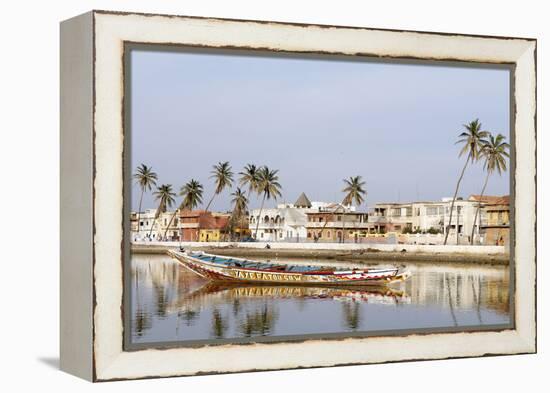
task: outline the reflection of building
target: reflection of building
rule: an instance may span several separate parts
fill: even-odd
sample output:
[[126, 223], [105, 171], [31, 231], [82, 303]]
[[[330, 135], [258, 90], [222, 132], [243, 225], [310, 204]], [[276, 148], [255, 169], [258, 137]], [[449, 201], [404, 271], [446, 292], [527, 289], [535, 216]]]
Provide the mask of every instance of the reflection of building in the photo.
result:
[[484, 238], [484, 243], [488, 245], [505, 245], [509, 244], [510, 230], [510, 213], [509, 196], [504, 196], [502, 197], [483, 197], [482, 202], [482, 211], [485, 218], [481, 223], [481, 232]]
[[228, 231], [228, 226], [230, 215], [201, 210], [185, 210], [180, 213], [180, 230], [182, 241], [202, 241], [206, 242], [211, 241], [220, 241], [225, 240], [225, 236]]
[[306, 228], [307, 220], [306, 214], [310, 212], [316, 212], [329, 205], [327, 203], [321, 202], [311, 202], [303, 192], [298, 198], [294, 204], [280, 204], [275, 208], [262, 209], [260, 218], [260, 209], [254, 209], [250, 212], [249, 219], [249, 226], [253, 235], [258, 228], [256, 239], [260, 241], [285, 241], [298, 242], [306, 240], [307, 232]]

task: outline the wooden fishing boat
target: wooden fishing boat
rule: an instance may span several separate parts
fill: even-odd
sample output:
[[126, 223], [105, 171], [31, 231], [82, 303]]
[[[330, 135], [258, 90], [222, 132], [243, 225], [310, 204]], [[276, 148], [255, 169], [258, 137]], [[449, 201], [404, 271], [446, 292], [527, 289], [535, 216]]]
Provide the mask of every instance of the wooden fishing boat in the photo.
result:
[[255, 261], [239, 258], [210, 254], [199, 251], [195, 252], [183, 250], [170, 250], [169, 254], [190, 270], [205, 278], [216, 281], [233, 282], [260, 283], [295, 285], [353, 285], [357, 286], [366, 285], [373, 285], [378, 286], [403, 281], [409, 277], [411, 273], [395, 268], [371, 268], [361, 269], [339, 268], [323, 266], [312, 266]]

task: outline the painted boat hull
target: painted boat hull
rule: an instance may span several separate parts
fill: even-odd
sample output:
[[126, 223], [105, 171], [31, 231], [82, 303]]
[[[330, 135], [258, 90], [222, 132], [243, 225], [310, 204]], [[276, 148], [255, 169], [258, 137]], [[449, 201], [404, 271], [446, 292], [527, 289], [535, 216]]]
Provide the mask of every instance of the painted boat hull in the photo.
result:
[[[216, 263], [210, 263], [200, 259], [192, 253], [170, 250], [168, 254], [190, 270], [204, 278], [215, 281], [224, 282], [235, 282], [257, 284], [310, 285], [333, 286], [381, 286], [406, 280], [411, 274], [407, 272], [403, 272], [396, 268], [386, 269], [368, 269], [362, 270], [356, 269], [345, 272], [339, 271], [318, 273], [314, 272], [301, 273], [297, 272], [263, 270], [229, 266]], [[237, 258], [230, 258], [234, 260], [244, 260]], [[197, 255], [212, 255], [203, 253]]]

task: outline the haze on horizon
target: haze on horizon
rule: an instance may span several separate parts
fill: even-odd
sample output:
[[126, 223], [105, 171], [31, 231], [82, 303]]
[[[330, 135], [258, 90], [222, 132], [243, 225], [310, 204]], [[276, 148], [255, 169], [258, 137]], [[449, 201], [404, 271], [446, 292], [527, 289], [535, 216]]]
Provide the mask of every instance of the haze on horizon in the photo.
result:
[[[158, 184], [172, 184], [175, 191], [192, 178], [201, 182], [205, 189], [203, 198], [205, 205], [213, 193], [212, 166], [221, 161], [229, 161], [236, 175], [248, 162], [278, 169], [283, 196], [279, 201], [266, 202], [266, 208], [281, 202], [294, 202], [303, 190], [312, 201], [342, 201], [343, 178], [362, 175], [368, 193], [363, 210], [379, 202], [407, 202], [421, 200], [439, 200], [452, 194], [466, 157], [458, 157], [459, 147], [455, 143], [466, 122], [479, 118], [485, 130], [503, 134], [509, 141], [510, 105], [509, 71], [504, 69], [390, 63], [273, 56], [215, 54], [202, 52], [131, 50], [131, 171], [142, 163], [151, 166], [158, 175]], [[483, 166], [479, 163], [467, 169], [459, 195], [465, 198], [472, 194], [479, 194], [484, 178]], [[487, 196], [509, 194], [509, 173], [491, 176], [486, 191]], [[211, 210], [230, 210], [230, 189], [215, 198]], [[142, 209], [157, 207], [153, 197], [150, 192], [144, 197]], [[132, 185], [132, 210], [138, 209], [139, 187]], [[251, 196], [250, 208], [259, 207], [260, 201]]]

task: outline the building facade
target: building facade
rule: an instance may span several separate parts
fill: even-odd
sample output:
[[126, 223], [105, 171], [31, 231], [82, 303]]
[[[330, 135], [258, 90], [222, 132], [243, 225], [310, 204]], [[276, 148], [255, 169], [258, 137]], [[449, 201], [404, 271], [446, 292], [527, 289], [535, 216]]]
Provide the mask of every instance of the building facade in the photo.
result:
[[306, 226], [307, 234], [307, 240], [315, 242], [359, 242], [370, 233], [374, 232], [374, 226], [368, 222], [368, 213], [352, 211], [344, 207], [340, 209], [328, 208], [320, 209], [320, 211], [307, 213], [307, 222]]
[[186, 241], [195, 242], [199, 241], [203, 242], [220, 241], [228, 240], [227, 238], [229, 231], [229, 224], [230, 214], [219, 213], [201, 210], [195, 210], [191, 211], [187, 210], [180, 211], [180, 223], [179, 228], [182, 241]]
[[[130, 213], [130, 223], [132, 240], [136, 241], [151, 240], [159, 241], [164, 240], [178, 241], [180, 232], [179, 229], [179, 222], [178, 213], [174, 216], [174, 211], [169, 211], [162, 213], [156, 218], [156, 209], [148, 209], [141, 213], [133, 212]], [[164, 237], [166, 233], [166, 239]]]
[[308, 220], [307, 213], [316, 212], [331, 205], [324, 202], [311, 202], [304, 192], [303, 192], [293, 204], [280, 204], [275, 208], [253, 209], [250, 213], [248, 219], [249, 227], [252, 237], [259, 241], [264, 241], [271, 242], [275, 241], [288, 242], [303, 242], [307, 241], [307, 231], [306, 227]]
[[483, 212], [484, 218], [481, 223], [481, 233], [484, 239], [484, 243], [488, 245], [499, 245], [508, 246], [510, 239], [510, 209], [509, 196], [503, 196], [501, 197], [486, 197], [482, 200], [483, 206], [481, 210]]

